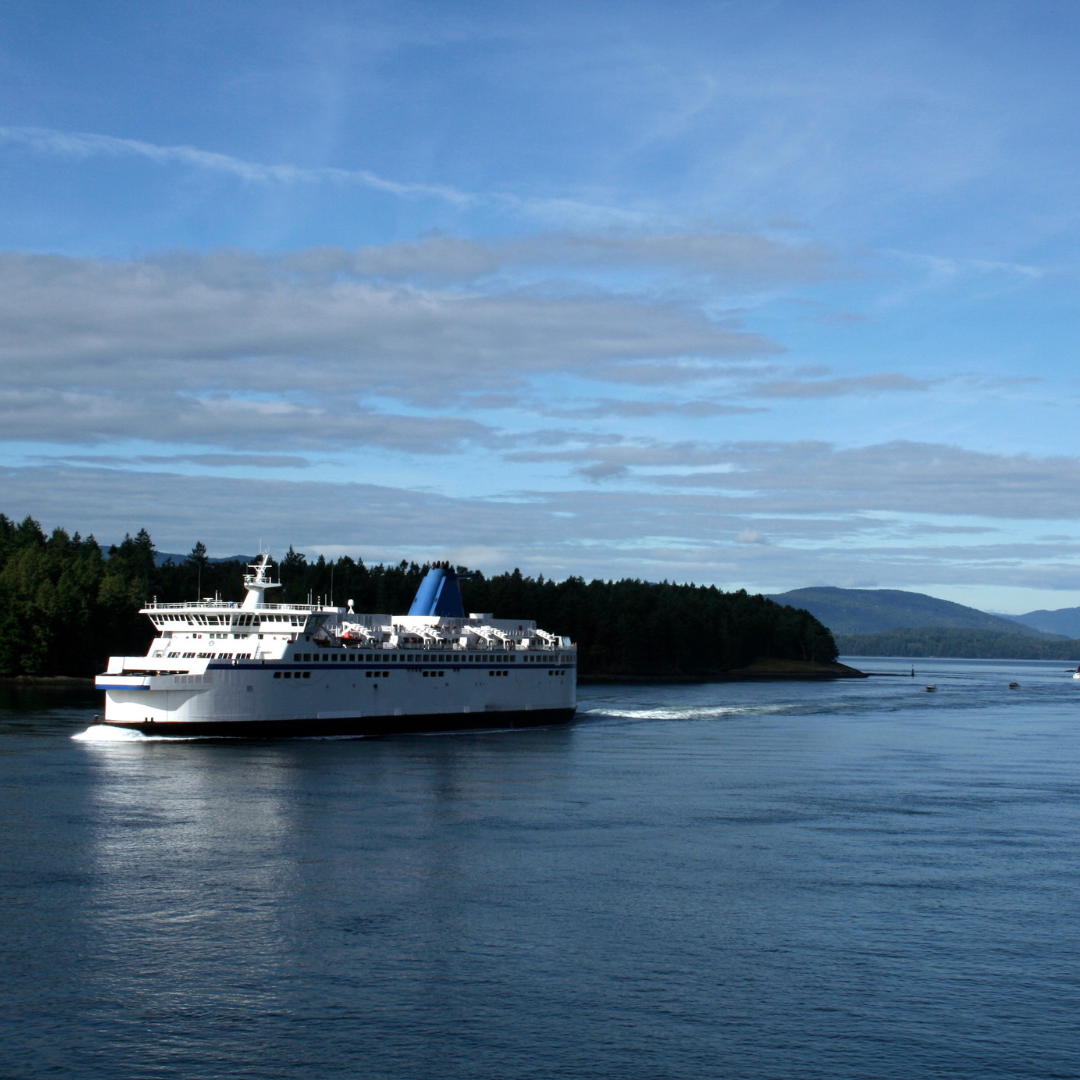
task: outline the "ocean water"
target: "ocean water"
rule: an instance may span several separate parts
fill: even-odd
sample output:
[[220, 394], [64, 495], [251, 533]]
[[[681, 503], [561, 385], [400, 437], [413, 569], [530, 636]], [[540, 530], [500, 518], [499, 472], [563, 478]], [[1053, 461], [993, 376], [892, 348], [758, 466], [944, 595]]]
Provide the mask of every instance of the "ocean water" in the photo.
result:
[[[1059, 663], [916, 661], [917, 673], [835, 683], [582, 688], [579, 722], [559, 729], [360, 740], [174, 742], [80, 738], [101, 706], [93, 694], [0, 693], [0, 1075], [6, 1078], [592, 1078], [768, 1078], [1075, 1077], [1080, 1075], [1080, 686]], [[866, 670], [907, 672], [909, 662], [866, 660]]]

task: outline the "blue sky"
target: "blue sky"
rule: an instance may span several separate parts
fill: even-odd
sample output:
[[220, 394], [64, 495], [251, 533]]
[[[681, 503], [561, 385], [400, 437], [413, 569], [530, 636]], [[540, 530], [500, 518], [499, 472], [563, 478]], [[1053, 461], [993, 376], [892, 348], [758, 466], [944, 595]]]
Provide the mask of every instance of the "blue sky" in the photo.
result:
[[1080, 145], [1076, 132], [1080, 9], [1074, 3], [346, 4], [15, 3], [0, 11], [0, 510], [113, 538], [145, 524], [162, 550], [251, 551], [257, 543], [373, 559], [449, 558], [491, 571], [667, 578], [770, 591], [815, 584], [910, 588], [1004, 612], [1080, 604], [1080, 439], [1076, 436]]

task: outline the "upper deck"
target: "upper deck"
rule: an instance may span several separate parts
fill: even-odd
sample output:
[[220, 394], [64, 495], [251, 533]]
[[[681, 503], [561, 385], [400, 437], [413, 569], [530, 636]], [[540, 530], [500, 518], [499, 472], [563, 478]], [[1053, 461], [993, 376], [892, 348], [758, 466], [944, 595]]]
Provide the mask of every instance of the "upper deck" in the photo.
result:
[[295, 648], [307, 648], [315, 659], [358, 661], [364, 655], [404, 661], [408, 656], [453, 657], [476, 660], [505, 658], [508, 662], [522, 653], [552, 659], [565, 650], [564, 663], [576, 650], [569, 639], [537, 628], [534, 620], [494, 619], [490, 613], [464, 614], [453, 571], [437, 568], [445, 581], [421, 590], [408, 615], [356, 613], [351, 600], [345, 608], [324, 604], [264, 603], [264, 591], [280, 586], [268, 579], [268, 556], [263, 556], [245, 580], [249, 592], [242, 603], [210, 598], [183, 603], [149, 603], [141, 609], [159, 632], [144, 657], [110, 657], [108, 674], [155, 675], [199, 674], [212, 665], [256, 662], [261, 664], [285, 662]]

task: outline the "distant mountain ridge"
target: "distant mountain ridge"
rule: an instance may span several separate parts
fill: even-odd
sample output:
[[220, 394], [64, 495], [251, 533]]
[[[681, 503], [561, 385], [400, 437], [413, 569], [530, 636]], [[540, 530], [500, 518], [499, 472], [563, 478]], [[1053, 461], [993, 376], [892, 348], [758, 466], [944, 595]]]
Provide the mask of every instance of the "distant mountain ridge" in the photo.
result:
[[979, 610], [919, 593], [888, 589], [868, 590], [833, 587], [811, 587], [767, 596], [778, 603], [806, 609], [836, 635], [857, 635], [876, 634], [895, 629], [942, 628], [994, 631], [1049, 640], [1063, 640], [1069, 636], [1060, 632], [1046, 631], [1021, 621], [1027, 616], [1012, 618], [988, 614]]
[[1050, 610], [1038, 610], [1015, 616], [1005, 616], [1009, 619], [1035, 629], [1045, 632], [1065, 635], [1073, 639], [1080, 638], [1080, 607]]
[[875, 634], [855, 635], [836, 635], [835, 640], [842, 655], [849, 657], [960, 658], [1046, 660], [1064, 660], [1074, 664], [1080, 659], [1080, 640], [1037, 638], [1025, 634], [973, 629], [935, 627], [916, 629], [896, 629]]

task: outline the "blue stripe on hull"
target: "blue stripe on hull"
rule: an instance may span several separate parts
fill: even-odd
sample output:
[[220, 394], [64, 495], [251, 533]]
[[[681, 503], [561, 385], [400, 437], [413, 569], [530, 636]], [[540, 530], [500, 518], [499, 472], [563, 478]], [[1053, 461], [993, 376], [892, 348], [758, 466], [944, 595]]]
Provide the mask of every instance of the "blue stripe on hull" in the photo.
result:
[[479, 713], [443, 713], [406, 716], [375, 716], [351, 718], [282, 720], [161, 722], [119, 723], [106, 721], [108, 726], [122, 727], [158, 737], [199, 738], [271, 738], [349, 736], [378, 736], [402, 734], [543, 726], [570, 723], [576, 711], [575, 707], [553, 709], [490, 711]]

